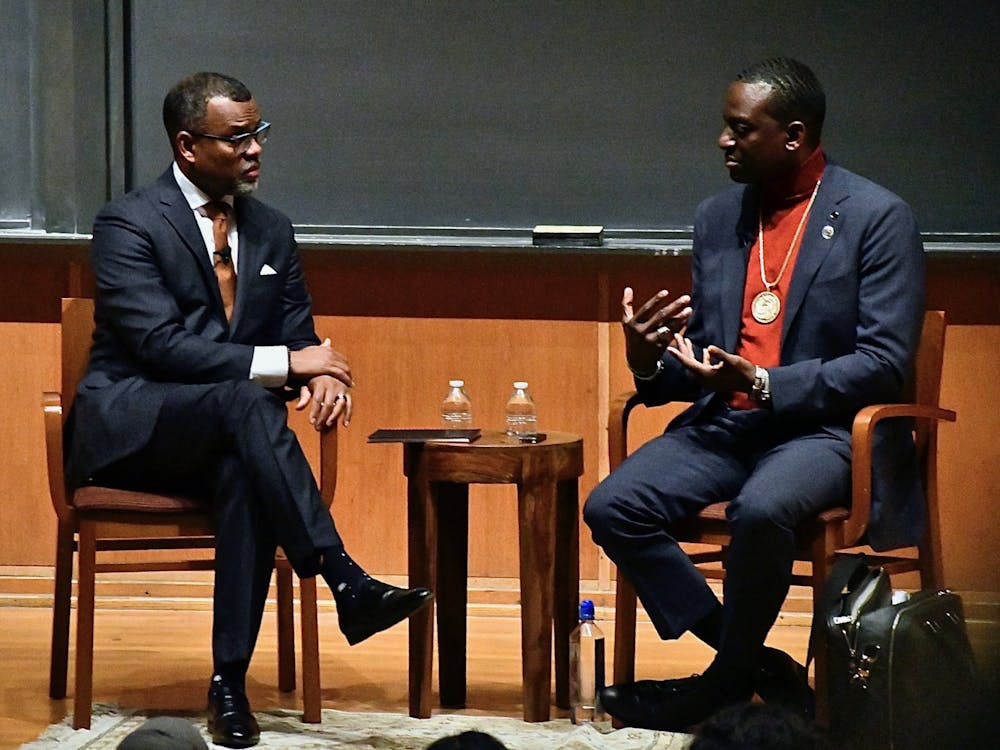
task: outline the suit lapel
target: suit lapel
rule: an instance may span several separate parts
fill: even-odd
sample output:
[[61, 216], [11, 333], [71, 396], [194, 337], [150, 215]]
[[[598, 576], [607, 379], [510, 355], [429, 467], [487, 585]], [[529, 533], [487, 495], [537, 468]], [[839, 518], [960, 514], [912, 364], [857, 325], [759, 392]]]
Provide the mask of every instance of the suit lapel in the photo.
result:
[[836, 167], [828, 164], [814, 204], [810, 214], [797, 257], [788, 295], [783, 323], [782, 340], [787, 339], [787, 333], [793, 324], [808, 291], [818, 271], [838, 242], [841, 235], [840, 229], [843, 220], [837, 208], [848, 196]]
[[217, 309], [223, 311], [223, 305], [216, 276], [208, 256], [207, 249], [191, 208], [177, 184], [170, 169], [160, 178], [161, 192], [160, 199], [163, 217], [173, 228], [185, 247], [192, 255], [206, 288], [208, 295], [214, 299]]
[[257, 220], [256, 212], [250, 211], [248, 201], [237, 198], [234, 205], [239, 237], [239, 247], [235, 304], [231, 324], [231, 338], [235, 337], [236, 330], [242, 318], [260, 270], [260, 261], [265, 241], [263, 228]]
[[721, 265], [721, 279], [719, 289], [718, 309], [721, 310], [723, 339], [720, 345], [726, 351], [735, 351], [738, 342], [742, 320], [742, 311], [748, 262], [748, 254], [755, 235], [755, 223], [757, 200], [755, 191], [748, 187], [743, 191], [740, 214], [737, 224], [735, 242], [725, 250]]

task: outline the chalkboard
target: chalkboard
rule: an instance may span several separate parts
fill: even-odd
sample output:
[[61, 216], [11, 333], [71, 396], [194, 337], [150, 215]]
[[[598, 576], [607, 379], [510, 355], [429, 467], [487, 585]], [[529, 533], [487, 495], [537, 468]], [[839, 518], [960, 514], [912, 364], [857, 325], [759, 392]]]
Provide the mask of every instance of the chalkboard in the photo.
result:
[[995, 50], [999, 14], [994, 3], [952, 2], [601, 2], [382, 0], [351, 2], [248, 0], [131, 0], [127, 28], [128, 179], [135, 185], [153, 179], [170, 161], [160, 118], [162, 97], [185, 74], [204, 69], [229, 73], [248, 84], [273, 128], [264, 156], [261, 196], [286, 211], [298, 226], [379, 228], [519, 228], [541, 223], [602, 224], [612, 229], [685, 230], [699, 201], [729, 184], [716, 143], [724, 88], [742, 67], [768, 55], [787, 54], [808, 62], [823, 81], [829, 99], [824, 145], [831, 159], [896, 191], [914, 206], [923, 232], [992, 233], [1000, 231], [1000, 175], [995, 138], [1000, 98]]

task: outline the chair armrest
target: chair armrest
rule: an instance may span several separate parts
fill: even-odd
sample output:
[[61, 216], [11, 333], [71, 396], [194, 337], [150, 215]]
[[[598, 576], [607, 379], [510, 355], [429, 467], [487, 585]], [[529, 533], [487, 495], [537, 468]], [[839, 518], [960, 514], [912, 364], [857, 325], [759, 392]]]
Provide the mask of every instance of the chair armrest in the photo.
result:
[[74, 515], [74, 508], [69, 504], [65, 485], [63, 457], [63, 414], [61, 394], [54, 392], [43, 392], [42, 402], [46, 452], [46, 461], [50, 496], [53, 507], [60, 522], [65, 523], [71, 521]]
[[333, 427], [320, 433], [319, 456], [319, 485], [321, 496], [327, 507], [331, 505], [334, 497], [337, 481], [338, 462], [337, 458], [338, 448], [338, 426], [334, 425]]
[[866, 530], [869, 521], [871, 500], [872, 456], [873, 435], [877, 424], [886, 419], [906, 417], [934, 421], [956, 421], [956, 412], [934, 406], [911, 403], [898, 404], [878, 404], [865, 407], [856, 414], [852, 428], [852, 500], [850, 516], [845, 522], [844, 529], [845, 541], [849, 544], [856, 543]]

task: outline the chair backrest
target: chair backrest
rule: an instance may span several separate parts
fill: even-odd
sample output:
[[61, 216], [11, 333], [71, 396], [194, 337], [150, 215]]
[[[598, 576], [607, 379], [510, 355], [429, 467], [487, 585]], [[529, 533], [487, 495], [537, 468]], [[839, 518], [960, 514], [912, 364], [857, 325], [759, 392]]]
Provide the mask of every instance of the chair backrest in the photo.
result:
[[94, 324], [94, 300], [84, 298], [63, 298], [61, 320], [61, 354], [62, 358], [61, 391], [64, 419], [68, 414], [74, 398], [77, 387], [86, 370], [93, 336]]
[[[946, 319], [944, 311], [938, 310], [926, 311], [912, 378], [903, 399], [904, 402], [916, 403], [926, 406], [939, 407], [944, 354]], [[926, 478], [928, 452], [937, 429], [937, 421], [930, 419], [917, 420], [914, 434], [918, 460]]]

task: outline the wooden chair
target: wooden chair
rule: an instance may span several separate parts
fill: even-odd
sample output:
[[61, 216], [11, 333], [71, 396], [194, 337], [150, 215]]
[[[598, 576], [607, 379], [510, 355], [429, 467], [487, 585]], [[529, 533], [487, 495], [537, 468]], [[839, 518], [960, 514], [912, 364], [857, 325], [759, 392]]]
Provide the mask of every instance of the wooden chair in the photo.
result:
[[[144, 551], [173, 550], [178, 553], [215, 549], [211, 514], [204, 503], [181, 497], [90, 486], [68, 493], [64, 482], [62, 431], [76, 388], [86, 369], [93, 329], [93, 301], [89, 299], [63, 299], [62, 304], [62, 394], [46, 392], [43, 403], [50, 495], [58, 520], [49, 697], [66, 697], [73, 562], [74, 551], [78, 556], [77, 628], [73, 728], [89, 728], [91, 720], [95, 586], [96, 573], [213, 569], [213, 560], [203, 552], [184, 559], [165, 560], [162, 553], [153, 552], [140, 559]], [[300, 580], [304, 722], [318, 723], [321, 719], [317, 598], [315, 578]], [[291, 566], [280, 552], [276, 557], [277, 589], [279, 688], [287, 693], [295, 689], [293, 588]], [[337, 430], [330, 430], [321, 439], [321, 491], [328, 504], [332, 499], [336, 482]], [[98, 560], [98, 554], [112, 552], [111, 561]]]
[[[838, 551], [862, 544], [869, 517], [872, 468], [872, 439], [876, 424], [885, 418], [915, 417], [915, 439], [918, 462], [926, 494], [926, 534], [915, 555], [912, 548], [872, 556], [873, 562], [885, 566], [891, 574], [918, 570], [923, 588], [937, 588], [943, 586], [937, 489], [937, 420], [955, 421], [956, 413], [939, 407], [940, 388], [946, 323], [943, 311], [928, 311], [925, 315], [913, 380], [901, 403], [868, 406], [857, 412], [852, 429], [852, 494], [850, 506], [830, 509], [797, 528], [797, 559], [811, 562], [810, 575], [794, 574], [793, 583], [812, 586], [814, 598], [821, 590]], [[696, 564], [722, 562], [730, 540], [726, 520], [726, 502], [711, 504], [694, 517], [671, 528], [678, 541], [719, 548], [689, 554]], [[614, 683], [633, 682], [635, 678], [636, 592], [619, 570], [617, 577], [615, 628]], [[610, 468], [616, 468], [628, 455], [627, 431], [630, 412], [641, 403], [633, 392], [621, 396], [612, 403], [608, 421]], [[822, 721], [826, 715], [826, 661], [823, 647], [814, 654], [818, 717]], [[702, 568], [707, 578], [723, 578], [725, 572], [719, 566]]]

